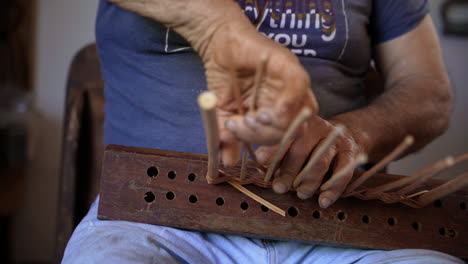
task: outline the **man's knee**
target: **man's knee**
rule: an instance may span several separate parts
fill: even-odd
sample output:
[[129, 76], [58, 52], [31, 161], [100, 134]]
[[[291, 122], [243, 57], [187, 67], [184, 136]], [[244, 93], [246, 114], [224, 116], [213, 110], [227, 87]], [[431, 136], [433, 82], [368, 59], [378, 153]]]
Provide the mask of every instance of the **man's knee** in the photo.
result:
[[124, 230], [114, 226], [110, 227], [101, 227], [87, 228], [83, 225], [77, 228], [67, 246], [62, 263], [157, 263], [178, 263], [175, 256], [171, 255], [151, 234], [142, 230]]

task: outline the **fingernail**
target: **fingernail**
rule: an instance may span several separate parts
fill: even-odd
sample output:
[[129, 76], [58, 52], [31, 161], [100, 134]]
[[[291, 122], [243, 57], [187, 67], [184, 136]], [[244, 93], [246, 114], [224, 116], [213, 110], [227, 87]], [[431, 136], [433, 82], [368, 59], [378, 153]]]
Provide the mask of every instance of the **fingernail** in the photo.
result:
[[301, 192], [297, 192], [297, 197], [300, 199], [304, 200], [309, 198], [313, 195], [311, 195]]
[[228, 130], [233, 131], [237, 130], [236, 129], [236, 125], [234, 121], [229, 119], [229, 121], [228, 119], [225, 123], [225, 126]]
[[273, 186], [274, 191], [277, 193], [282, 194], [286, 192], [287, 190], [287, 188], [285, 184], [281, 183], [275, 183]]
[[329, 207], [332, 201], [328, 198], [320, 198], [319, 203], [321, 208], [325, 208], [324, 209]]
[[261, 112], [257, 114], [257, 120], [264, 124], [270, 124], [271, 122], [271, 118], [269, 114], [262, 112]]
[[264, 164], [266, 159], [266, 153], [262, 151], [258, 152], [256, 152], [256, 156], [259, 163], [260, 162], [262, 164]]
[[251, 128], [254, 128], [256, 126], [256, 122], [254, 118], [251, 116], [246, 116], [244, 119], [247, 126]]

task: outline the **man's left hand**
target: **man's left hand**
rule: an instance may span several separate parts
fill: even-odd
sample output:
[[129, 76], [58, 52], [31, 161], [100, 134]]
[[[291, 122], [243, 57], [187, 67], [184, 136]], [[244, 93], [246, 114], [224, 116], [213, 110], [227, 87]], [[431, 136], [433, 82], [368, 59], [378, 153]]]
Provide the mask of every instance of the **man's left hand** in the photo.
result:
[[[298, 135], [290, 142], [288, 150], [282, 158], [273, 180], [273, 190], [278, 193], [284, 193], [290, 190], [296, 177], [307, 163], [312, 154], [330, 133], [337, 124], [333, 121], [327, 121], [316, 115], [306, 121]], [[300, 181], [295, 183], [296, 187], [297, 195], [300, 199], [307, 199], [313, 196], [323, 182], [325, 176], [330, 169], [335, 172], [339, 171], [355, 159], [355, 158], [362, 150], [355, 139], [355, 136], [351, 134], [350, 130], [345, 130], [325, 152], [313, 168]], [[322, 191], [319, 196], [319, 203], [321, 207], [326, 208], [336, 201], [341, 195], [353, 176], [353, 172], [350, 172], [327, 189]], [[238, 122], [234, 133], [239, 139], [248, 141], [256, 136], [256, 131], [262, 129], [262, 125], [261, 120], [251, 120], [251, 122]], [[277, 151], [278, 145], [273, 146], [262, 146], [256, 152], [259, 162], [268, 167], [271, 160]]]

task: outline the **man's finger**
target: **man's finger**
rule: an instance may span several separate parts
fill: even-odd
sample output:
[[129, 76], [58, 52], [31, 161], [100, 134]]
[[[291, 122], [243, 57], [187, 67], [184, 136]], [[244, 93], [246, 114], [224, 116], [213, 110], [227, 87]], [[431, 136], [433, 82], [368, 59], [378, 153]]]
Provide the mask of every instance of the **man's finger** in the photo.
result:
[[250, 123], [250, 116], [243, 117], [238, 115], [237, 116], [233, 116], [225, 122], [226, 129], [233, 133], [239, 140], [249, 143], [263, 145], [272, 145], [278, 143], [281, 139], [284, 133], [281, 129], [271, 126], [261, 124], [253, 120]]
[[[345, 174], [334, 182], [329, 188], [321, 190], [322, 191], [319, 197], [319, 203], [320, 207], [325, 208], [329, 207], [332, 204], [340, 197], [353, 175], [353, 171]], [[354, 157], [349, 153], [344, 154], [338, 154], [336, 161], [336, 164], [334, 168], [334, 174], [341, 171], [347, 167], [351, 163], [354, 161]]]
[[325, 175], [328, 171], [333, 160], [336, 154], [336, 148], [331, 148], [324, 154], [311, 170], [311, 171], [307, 173], [297, 185], [296, 190], [298, 198], [302, 199], [306, 199], [312, 197], [316, 191], [320, 186]]
[[[310, 89], [310, 80], [306, 74], [294, 74], [286, 77], [284, 81], [284, 89], [280, 90], [279, 92], [273, 100], [273, 103], [262, 106], [256, 114], [256, 119], [260, 120], [264, 119], [268, 120], [271, 125], [285, 131], [295, 117], [303, 107], [308, 107], [313, 113], [317, 113], [318, 109], [317, 103]], [[302, 70], [297, 69], [302, 73]], [[270, 118], [265, 118], [267, 116]]]
[[275, 153], [278, 151], [279, 145], [275, 145], [271, 146], [262, 146], [257, 149], [255, 153], [258, 161], [261, 164], [265, 166], [268, 166], [271, 162]]
[[279, 175], [274, 178], [273, 185], [273, 190], [278, 193], [283, 193], [289, 190], [295, 177], [299, 172], [303, 166], [304, 162], [308, 156], [310, 150], [315, 143], [306, 137], [302, 137], [294, 141], [287, 152], [282, 160], [279, 171]]
[[241, 144], [233, 133], [224, 127], [224, 124], [220, 122], [222, 122], [222, 118], [219, 118], [218, 121], [220, 129], [220, 146], [221, 160], [225, 166], [234, 166], [238, 162], [240, 158]]
[[240, 160], [241, 144], [236, 142], [232, 143], [222, 143], [221, 146], [221, 156], [223, 164], [228, 167], [236, 165], [236, 163]]
[[306, 182], [302, 183], [298, 189], [296, 189], [297, 195], [298, 198], [304, 200], [311, 198], [314, 195], [320, 184], [320, 182], [317, 183], [317, 181], [309, 181], [311, 182]]

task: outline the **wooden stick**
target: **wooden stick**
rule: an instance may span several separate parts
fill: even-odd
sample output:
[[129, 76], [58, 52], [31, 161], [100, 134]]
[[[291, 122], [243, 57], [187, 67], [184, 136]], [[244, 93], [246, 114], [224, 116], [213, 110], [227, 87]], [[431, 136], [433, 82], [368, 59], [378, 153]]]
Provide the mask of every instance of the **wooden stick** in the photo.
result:
[[[259, 163], [255, 153], [251, 145], [252, 144], [246, 143], [244, 141], [243, 146], [241, 162], [241, 179], [245, 178], [246, 165], [248, 157], [248, 154], [245, 152], [248, 151], [257, 165], [257, 166], [262, 167]], [[245, 111], [244, 111], [242, 102], [241, 91], [236, 78], [235, 77], [235, 73], [233, 72], [231, 73], [232, 83], [233, 87], [232, 88], [237, 105], [237, 110], [239, 115], [244, 115]]]
[[465, 173], [429, 191], [421, 195], [417, 200], [424, 206], [451, 193], [455, 192], [467, 186], [468, 186], [468, 173]]
[[[259, 88], [264, 74], [268, 57], [267, 57], [266, 53], [265, 53], [261, 55], [259, 64], [257, 68], [255, 73], [253, 90], [252, 99], [249, 106], [249, 112], [254, 112], [256, 109], [256, 102], [258, 95]], [[252, 146], [249, 144], [245, 143], [244, 146], [257, 164], [257, 166], [261, 166], [258, 162], [255, 152], [253, 150]], [[243, 154], [242, 163], [246, 163], [243, 161], [247, 158], [244, 151]], [[243, 109], [238, 112], [243, 115]], [[239, 90], [239, 94], [238, 98], [240, 98], [240, 92]], [[243, 174], [241, 172], [241, 180]], [[239, 101], [238, 104], [239, 106]]]
[[[260, 88], [261, 81], [263, 77], [266, 67], [267, 60], [268, 58], [266, 54], [267, 53], [265, 53], [261, 55], [259, 64], [256, 70], [253, 89], [252, 99], [249, 106], [249, 112], [254, 112], [256, 109], [256, 103], [258, 95], [258, 92]], [[244, 147], [249, 153], [252, 157], [258, 167], [263, 167], [258, 161], [255, 152], [250, 144], [246, 143], [244, 143]], [[244, 150], [242, 158], [242, 164], [245, 164], [245, 160], [247, 157]], [[241, 169], [241, 179], [243, 179], [242, 168]], [[242, 109], [239, 113], [243, 112], [243, 110]]]
[[258, 161], [258, 160], [254, 151], [254, 150], [250, 144], [246, 144], [245, 146], [247, 150], [252, 157], [252, 159], [256, 164], [258, 166], [262, 166]]
[[403, 198], [407, 199], [417, 196], [422, 195], [420, 194], [426, 193], [429, 191], [427, 190], [422, 190], [424, 191], [420, 191], [416, 193], [406, 196]]
[[[430, 173], [423, 175], [410, 184], [401, 189], [396, 192], [399, 195], [403, 196], [419, 187], [432, 177], [437, 174], [443, 170], [437, 170]], [[453, 157], [447, 157], [445, 163], [446, 167], [442, 169], [445, 169], [451, 167], [455, 164]]]
[[239, 87], [235, 72], [233, 70], [231, 73], [232, 89], [233, 95], [236, 101], [238, 114], [243, 115], [244, 115], [244, 110], [243, 105], [241, 92], [241, 88]]
[[334, 127], [334, 128], [323, 142], [323, 143], [319, 144], [317, 148], [313, 153], [306, 165], [302, 170], [295, 178], [293, 182], [293, 188], [297, 188], [297, 187], [305, 176], [309, 174], [309, 173], [323, 155], [331, 146], [336, 140], [338, 136], [343, 134], [345, 127], [341, 125], [338, 125]]
[[[237, 105], [237, 110], [239, 115], [244, 115], [244, 111], [241, 94], [241, 91], [236, 78], [234, 70], [231, 74], [232, 82], [232, 88]], [[243, 143], [241, 163], [241, 166], [240, 179], [243, 180], [245, 179], [246, 166], [247, 160], [248, 155], [246, 149], [248, 148], [247, 143]]]
[[386, 156], [379, 162], [367, 171], [365, 172], [358, 178], [348, 186], [344, 193], [349, 194], [366, 181], [376, 173], [382, 169], [392, 161], [402, 154], [405, 151], [414, 143], [414, 136], [408, 135], [393, 151]]
[[258, 93], [263, 76], [265, 72], [268, 57], [266, 53], [263, 53], [260, 58], [260, 61], [256, 69], [256, 73], [255, 73], [253, 90], [252, 99], [250, 103], [249, 110], [250, 112], [254, 112], [256, 109], [256, 103], [258, 95]]
[[368, 158], [366, 154], [362, 153], [361, 153], [357, 155], [357, 156], [353, 161], [349, 163], [343, 168], [339, 171], [333, 174], [330, 179], [321, 186], [320, 189], [322, 191], [328, 190], [331, 187], [338, 181], [343, 177], [351, 173], [358, 167], [364, 164], [368, 161]]
[[252, 156], [252, 160], [254, 161], [256, 167], [265, 173], [266, 172], [266, 168], [261, 164], [259, 163], [255, 153], [251, 145], [249, 144], [244, 144], [244, 146], [248, 152], [248, 154]]
[[[436, 174], [440, 172], [441, 171], [435, 171], [435, 172], [425, 175], [419, 178], [414, 182], [402, 189], [397, 192], [397, 194], [402, 195], [404, 195], [410, 192], [419, 187]], [[466, 153], [455, 158], [449, 157], [446, 160], [446, 166], [444, 169], [455, 166], [457, 164], [462, 162], [466, 160], [468, 160], [468, 153]]]
[[214, 93], [209, 91], [205, 91], [198, 96], [198, 102], [204, 123], [207, 144], [208, 154], [208, 166], [207, 177], [212, 178], [218, 178], [219, 156], [219, 152], [220, 140], [216, 112], [215, 108], [217, 103], [217, 99]]
[[433, 174], [438, 172], [446, 168], [447, 168], [448, 162], [451, 158], [450, 156], [438, 161], [427, 167], [422, 169], [410, 176], [401, 178], [400, 180], [395, 181], [385, 184], [379, 186], [366, 191], [364, 195], [370, 196], [397, 188], [401, 187], [408, 184], [412, 183], [421, 177], [428, 174]]
[[240, 180], [244, 180], [246, 176], [246, 166], [248, 153], [245, 148], [247, 144], [244, 144], [244, 147], [242, 151], [241, 167], [240, 176]]
[[311, 110], [305, 106], [296, 117], [291, 124], [287, 130], [280, 143], [280, 145], [272, 160], [265, 176], [264, 181], [269, 182], [273, 174], [276, 169], [277, 165], [280, 160], [284, 155], [287, 150], [288, 143], [295, 135], [297, 131], [301, 126], [312, 114]]
[[232, 181], [228, 181], [229, 184], [246, 195], [251, 198], [270, 209], [271, 210], [283, 216], [286, 216], [286, 212], [280, 208], [267, 201], [255, 194], [250, 191], [241, 185], [237, 183]]
[[467, 161], [468, 159], [468, 153], [466, 153], [464, 154], [459, 156], [455, 158], [454, 163], [454, 165], [458, 164], [464, 161]]

